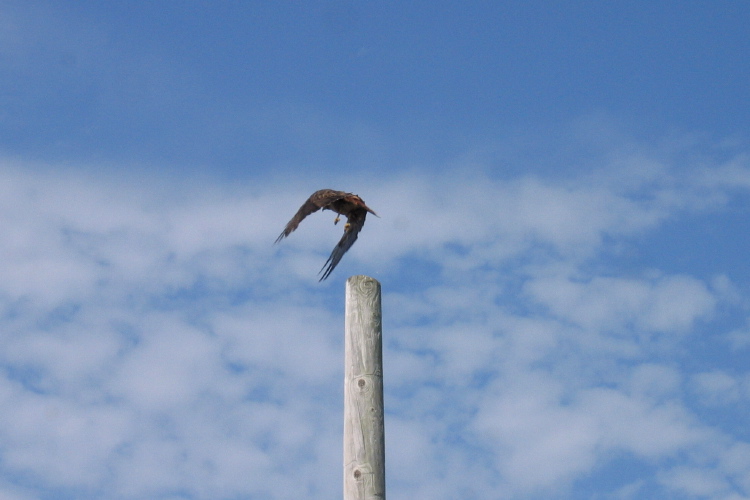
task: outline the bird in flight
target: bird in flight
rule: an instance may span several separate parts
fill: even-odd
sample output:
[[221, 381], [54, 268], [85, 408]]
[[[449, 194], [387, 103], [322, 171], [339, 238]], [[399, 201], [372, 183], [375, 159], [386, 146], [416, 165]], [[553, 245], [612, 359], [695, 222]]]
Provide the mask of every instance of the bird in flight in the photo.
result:
[[304, 218], [320, 209], [333, 211], [338, 214], [333, 224], [337, 224], [341, 215], [347, 216], [347, 222], [344, 226], [344, 234], [321, 269], [322, 275], [319, 281], [326, 280], [344, 255], [357, 239], [359, 233], [363, 226], [368, 212], [378, 216], [373, 210], [369, 208], [361, 198], [355, 194], [328, 189], [322, 189], [313, 193], [288, 223], [275, 242], [276, 244], [293, 232]]

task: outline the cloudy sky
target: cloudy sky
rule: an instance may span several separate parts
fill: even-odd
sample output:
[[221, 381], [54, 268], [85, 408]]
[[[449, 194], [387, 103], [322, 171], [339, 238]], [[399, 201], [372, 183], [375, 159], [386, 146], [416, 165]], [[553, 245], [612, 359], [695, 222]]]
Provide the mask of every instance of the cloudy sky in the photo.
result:
[[[365, 274], [381, 281], [383, 294], [387, 480], [388, 497], [414, 500], [495, 499], [750, 499], [750, 98], [750, 3], [744, 1], [510, 2], [77, 1], [1, 0], [0, 13], [0, 500], [119, 499], [341, 499], [342, 468], [344, 284], [349, 275]], [[357, 242], [328, 280], [318, 283], [318, 271], [342, 233], [331, 212], [314, 214], [279, 246], [272, 242], [306, 197], [321, 187], [356, 192], [381, 216], [369, 218]]]

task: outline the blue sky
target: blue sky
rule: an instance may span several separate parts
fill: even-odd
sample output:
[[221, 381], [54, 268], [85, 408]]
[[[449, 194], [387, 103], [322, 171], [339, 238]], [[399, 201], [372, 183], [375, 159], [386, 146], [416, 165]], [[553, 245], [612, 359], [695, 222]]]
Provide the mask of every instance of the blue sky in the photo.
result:
[[[387, 488], [392, 499], [750, 499], [750, 371], [750, 264], [750, 103], [747, 96], [750, 8], [748, 2], [340, 2], [0, 2], [0, 406], [0, 497], [4, 499], [325, 499], [341, 497], [344, 281], [356, 273], [375, 277], [383, 286]], [[381, 217], [368, 219], [358, 241], [327, 281], [318, 284], [317, 273], [341, 234], [329, 212], [314, 214], [278, 246], [271, 243], [307, 196], [321, 187], [357, 192]]]

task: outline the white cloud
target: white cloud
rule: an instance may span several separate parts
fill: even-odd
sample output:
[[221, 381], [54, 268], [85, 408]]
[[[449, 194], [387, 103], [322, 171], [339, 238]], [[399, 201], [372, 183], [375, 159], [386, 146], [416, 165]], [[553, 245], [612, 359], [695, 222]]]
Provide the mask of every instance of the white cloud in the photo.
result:
[[662, 481], [672, 489], [689, 496], [707, 498], [721, 498], [721, 495], [727, 495], [727, 486], [723, 478], [715, 472], [695, 467], [680, 467], [672, 470], [663, 477]]
[[527, 290], [530, 295], [557, 315], [585, 328], [601, 331], [620, 331], [631, 328], [647, 332], [661, 332], [684, 331], [690, 328], [696, 320], [710, 315], [717, 300], [704, 283], [692, 277], [679, 275], [646, 279], [597, 277], [587, 281], [574, 280], [567, 277], [549, 277], [528, 283]]
[[[0, 219], [5, 235], [0, 241], [0, 402], [5, 410], [0, 420], [0, 496], [24, 498], [41, 494], [121, 498], [290, 498], [303, 491], [308, 498], [327, 498], [340, 492], [343, 279], [349, 272], [370, 272], [383, 282], [389, 484], [393, 495], [414, 498], [533, 498], [551, 493], [574, 497], [578, 481], [593, 477], [614, 457], [628, 456], [649, 470], [649, 477], [606, 486], [614, 497], [627, 498], [649, 488], [715, 497], [748, 494], [747, 443], [693, 409], [686, 392], [704, 402], [729, 406], [747, 396], [747, 382], [724, 367], [691, 370], [682, 365], [702, 327], [727, 309], [744, 303], [730, 273], [720, 279], [661, 269], [622, 270], [604, 246], [655, 230], [662, 221], [708, 206], [694, 203], [700, 171], [673, 183], [665, 167], [649, 175], [637, 174], [625, 188], [602, 175], [555, 181], [533, 176], [504, 180], [478, 175], [430, 177], [411, 172], [360, 193], [383, 218], [369, 218], [359, 240], [329, 282], [316, 283], [316, 273], [341, 232], [324, 213], [311, 216], [294, 236], [273, 247], [276, 235], [309, 193], [226, 186], [215, 180], [198, 186], [157, 177], [106, 179], [77, 172], [6, 165], [1, 171]], [[713, 211], [745, 183], [741, 163], [710, 187]]]
[[742, 381], [725, 372], [718, 370], [708, 372], [703, 372], [695, 374], [692, 378], [692, 387], [695, 392], [703, 403], [712, 406], [730, 404], [738, 402], [742, 396]]

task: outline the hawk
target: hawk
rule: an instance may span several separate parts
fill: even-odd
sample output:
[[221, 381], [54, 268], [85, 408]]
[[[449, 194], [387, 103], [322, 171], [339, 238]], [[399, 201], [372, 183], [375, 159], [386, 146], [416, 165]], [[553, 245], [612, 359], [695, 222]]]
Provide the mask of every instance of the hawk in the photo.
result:
[[326, 280], [344, 255], [357, 239], [359, 233], [363, 226], [368, 212], [379, 217], [373, 210], [369, 208], [361, 198], [355, 194], [328, 189], [322, 189], [313, 193], [288, 223], [275, 242], [276, 244], [293, 232], [304, 218], [320, 209], [333, 211], [338, 214], [333, 224], [337, 224], [341, 215], [347, 216], [347, 222], [344, 227], [344, 234], [321, 269], [322, 276], [318, 281]]

